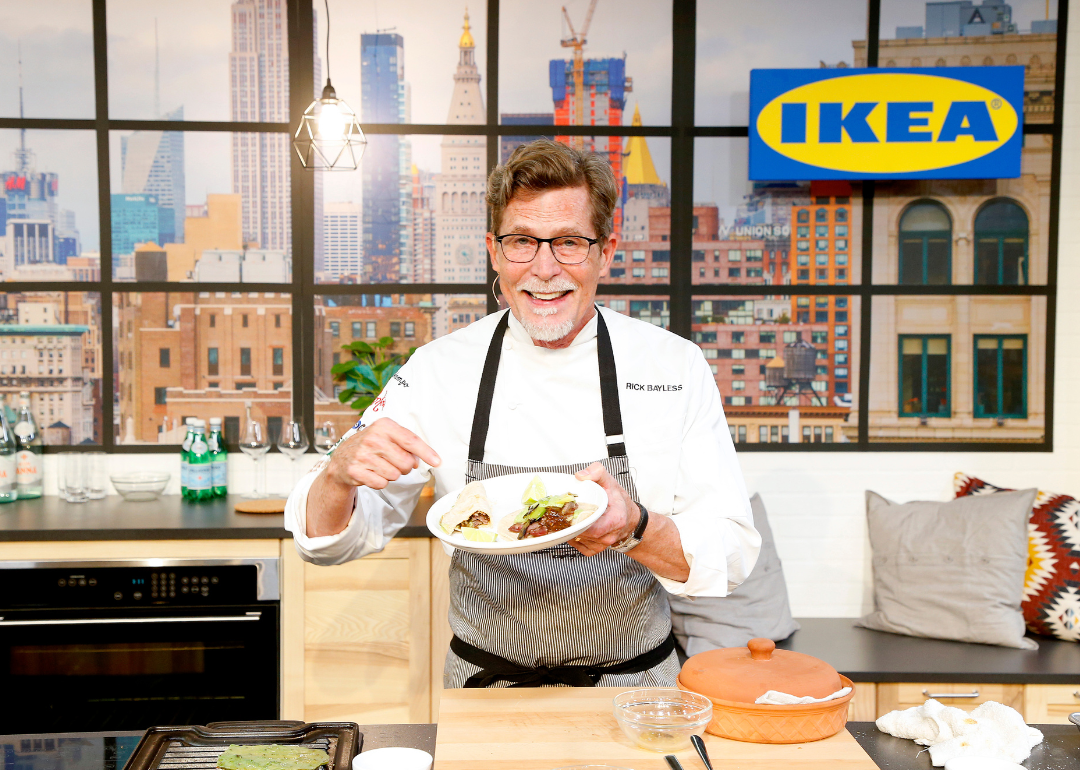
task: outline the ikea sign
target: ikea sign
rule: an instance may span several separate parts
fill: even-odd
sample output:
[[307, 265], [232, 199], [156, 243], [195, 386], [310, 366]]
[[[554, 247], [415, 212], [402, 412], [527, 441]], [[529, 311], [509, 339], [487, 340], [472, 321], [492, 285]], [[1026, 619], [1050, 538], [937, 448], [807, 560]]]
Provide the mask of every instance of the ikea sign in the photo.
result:
[[1020, 176], [1024, 79], [1023, 66], [992, 67], [752, 70], [750, 91], [749, 162], [751, 180], [897, 179], [1013, 178]]

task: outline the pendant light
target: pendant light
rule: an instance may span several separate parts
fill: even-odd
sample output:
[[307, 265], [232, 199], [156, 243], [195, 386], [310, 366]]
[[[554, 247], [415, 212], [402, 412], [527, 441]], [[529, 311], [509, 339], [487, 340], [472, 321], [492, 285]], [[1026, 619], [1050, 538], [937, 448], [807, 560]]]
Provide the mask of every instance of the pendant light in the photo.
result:
[[330, 27], [328, 0], [324, 0], [327, 22], [326, 60], [328, 77], [320, 98], [312, 102], [305, 111], [294, 135], [293, 146], [304, 168], [313, 171], [348, 171], [356, 169], [366, 147], [366, 138], [355, 113], [346, 102], [338, 98], [330, 79], [329, 43]]

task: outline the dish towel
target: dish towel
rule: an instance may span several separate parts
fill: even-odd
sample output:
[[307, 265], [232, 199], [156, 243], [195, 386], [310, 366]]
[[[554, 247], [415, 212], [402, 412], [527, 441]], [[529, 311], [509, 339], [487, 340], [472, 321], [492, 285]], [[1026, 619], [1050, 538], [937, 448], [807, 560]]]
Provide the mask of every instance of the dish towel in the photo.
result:
[[755, 700], [755, 704], [778, 705], [790, 705], [816, 703], [826, 702], [846, 696], [853, 689], [850, 687], [845, 687], [840, 690], [823, 698], [814, 698], [810, 696], [796, 696], [774, 690], [770, 690]]
[[878, 729], [896, 737], [910, 739], [921, 745], [928, 746], [933, 766], [939, 767], [952, 758], [962, 756], [1002, 757], [1018, 764], [1030, 756], [1032, 748], [1042, 742], [1043, 736], [1039, 730], [1029, 727], [1017, 711], [1000, 703], [989, 701], [982, 704], [969, 713], [954, 707], [948, 707], [933, 699], [929, 699], [921, 706], [890, 712], [875, 721]]

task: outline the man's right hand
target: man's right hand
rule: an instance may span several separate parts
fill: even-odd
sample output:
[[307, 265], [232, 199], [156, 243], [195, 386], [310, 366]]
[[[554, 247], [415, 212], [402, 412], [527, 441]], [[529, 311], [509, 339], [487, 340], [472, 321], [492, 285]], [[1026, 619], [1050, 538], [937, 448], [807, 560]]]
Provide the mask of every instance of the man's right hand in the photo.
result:
[[435, 451], [415, 434], [388, 418], [380, 418], [363, 430], [343, 441], [334, 451], [329, 464], [313, 483], [309, 491], [306, 505], [307, 535], [313, 537], [337, 534], [347, 528], [355, 503], [355, 489], [360, 486], [381, 489], [418, 467], [420, 460], [437, 467], [442, 461]]
[[418, 467], [420, 460], [437, 467], [441, 461], [437, 453], [415, 434], [389, 418], [380, 418], [364, 429], [352, 436], [335, 449], [325, 474], [331, 482], [347, 487], [365, 486], [375, 489], [383, 489], [390, 482]]

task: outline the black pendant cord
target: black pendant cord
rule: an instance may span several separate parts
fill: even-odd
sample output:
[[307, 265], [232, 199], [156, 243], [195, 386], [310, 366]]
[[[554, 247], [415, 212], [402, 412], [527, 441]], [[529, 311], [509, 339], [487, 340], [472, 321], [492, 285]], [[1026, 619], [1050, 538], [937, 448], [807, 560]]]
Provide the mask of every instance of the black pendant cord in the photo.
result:
[[329, 49], [330, 37], [330, 19], [328, 5], [328, 0], [324, 0], [324, 5], [326, 12], [326, 24], [327, 28], [326, 37], [326, 60], [327, 80], [327, 84], [330, 85], [330, 74], [331, 70], [330, 65]]

